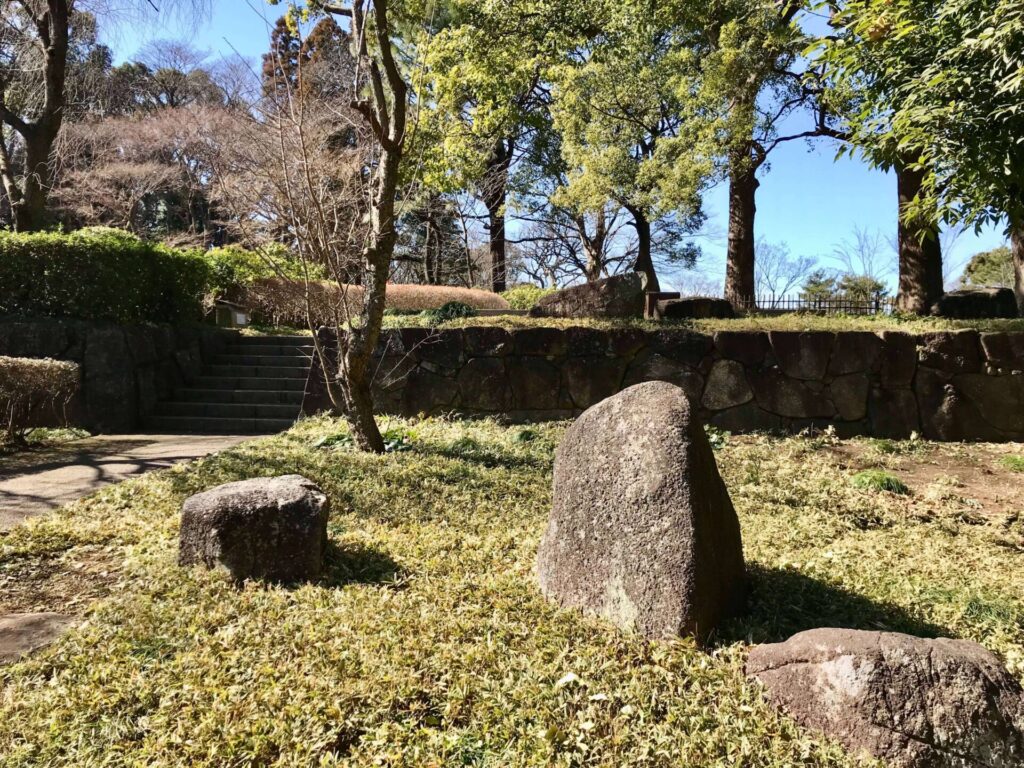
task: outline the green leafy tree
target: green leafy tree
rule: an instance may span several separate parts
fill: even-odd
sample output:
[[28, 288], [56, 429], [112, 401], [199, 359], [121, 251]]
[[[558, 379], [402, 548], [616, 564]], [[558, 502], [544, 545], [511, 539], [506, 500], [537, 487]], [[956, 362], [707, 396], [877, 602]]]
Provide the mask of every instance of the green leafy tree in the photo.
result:
[[418, 40], [426, 63], [425, 106], [416, 137], [417, 155], [422, 158], [423, 182], [440, 192], [472, 191], [485, 207], [493, 291], [505, 290], [507, 247], [506, 221], [516, 165], [543, 152], [538, 146], [551, 139], [551, 123], [548, 111], [550, 68], [562, 60], [586, 28], [593, 26], [589, 3], [567, 3], [556, 0], [449, 0], [431, 5], [433, 24]]
[[556, 196], [557, 201], [576, 211], [600, 212], [611, 201], [628, 212], [637, 235], [637, 255], [633, 269], [647, 276], [647, 290], [658, 291], [659, 285], [653, 258], [653, 232], [658, 222], [670, 222], [681, 232], [691, 232], [702, 223], [701, 194], [713, 169], [713, 160], [700, 151], [706, 146], [703, 121], [686, 119], [691, 109], [678, 84], [680, 73], [686, 70], [691, 48], [677, 42], [690, 31], [676, 25], [673, 9], [651, 8], [645, 3], [623, 3], [615, 11], [601, 37], [576, 58], [553, 71], [555, 88], [552, 110], [555, 126], [561, 137], [561, 152], [568, 170], [566, 186]]
[[893, 0], [883, 3], [870, 0], [853, 0], [837, 8], [836, 23], [839, 33], [825, 45], [825, 58], [836, 80], [859, 90], [864, 100], [852, 122], [854, 143], [879, 165], [891, 165], [900, 175], [901, 235], [899, 307], [912, 311], [926, 311], [931, 300], [941, 292], [941, 253], [934, 233], [940, 221], [981, 225], [1001, 222], [1008, 228], [1017, 269], [1018, 302], [1024, 310], [1024, 145], [1019, 140], [1024, 131], [1024, 10], [1014, 0]]
[[835, 298], [837, 291], [837, 278], [824, 269], [819, 269], [811, 273], [804, 282], [800, 295], [803, 300], [810, 302], [824, 302]]
[[871, 275], [848, 272], [837, 274], [823, 268], [811, 273], [804, 282], [800, 295], [803, 300], [814, 303], [826, 304], [832, 301], [847, 301], [877, 304], [887, 297], [889, 292], [885, 284]]
[[1012, 253], [1008, 246], [1001, 246], [997, 248], [975, 254], [966, 265], [961, 281], [964, 286], [1013, 287], [1014, 283], [1014, 266]]
[[840, 276], [837, 285], [837, 292], [839, 297], [853, 301], [872, 303], [878, 303], [888, 295], [888, 288], [876, 278], [870, 275], [860, 275], [849, 273]]
[[[819, 88], [813, 78], [804, 76], [800, 54], [809, 41], [799, 22], [811, 4], [805, 0], [725, 0], [715, 3], [676, 0], [677, 23], [697, 33], [680, 39], [678, 44], [688, 48], [687, 75], [677, 81], [682, 91], [681, 97], [691, 105], [691, 119], [709, 120], [715, 125], [716, 153], [729, 186], [729, 206], [725, 296], [742, 304], [756, 293], [756, 195], [759, 185], [758, 174], [764, 172], [774, 149], [787, 142], [835, 134], [826, 111], [818, 101]], [[805, 112], [811, 117], [804, 128], [786, 133], [785, 128], [797, 112]]]

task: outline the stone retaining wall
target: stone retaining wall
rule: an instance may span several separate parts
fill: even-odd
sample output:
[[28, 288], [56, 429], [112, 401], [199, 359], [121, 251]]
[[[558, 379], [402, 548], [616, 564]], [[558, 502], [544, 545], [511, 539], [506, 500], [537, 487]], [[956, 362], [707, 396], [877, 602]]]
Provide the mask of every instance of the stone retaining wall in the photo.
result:
[[176, 389], [200, 374], [203, 360], [215, 354], [237, 336], [237, 332], [212, 327], [159, 325], [129, 326], [47, 318], [35, 319], [0, 318], [0, 355], [39, 358], [49, 357], [79, 363], [82, 371], [81, 389], [68, 410], [71, 423], [95, 433], [133, 432], [153, 410], [158, 400], [169, 398]]
[[[916, 432], [935, 440], [1024, 440], [1024, 334], [939, 332], [915, 335], [899, 332], [757, 332], [723, 331], [710, 335], [678, 330], [657, 331], [531, 328], [511, 331], [490, 327], [449, 330], [406, 329], [384, 332], [378, 348], [374, 397], [379, 411], [404, 415], [452, 413], [501, 416], [516, 421], [569, 418], [623, 388], [648, 379], [678, 383], [700, 407], [706, 421], [730, 431], [776, 430], [789, 431], [833, 425], [839, 434], [905, 438]], [[315, 364], [303, 411], [309, 413], [328, 408]]]

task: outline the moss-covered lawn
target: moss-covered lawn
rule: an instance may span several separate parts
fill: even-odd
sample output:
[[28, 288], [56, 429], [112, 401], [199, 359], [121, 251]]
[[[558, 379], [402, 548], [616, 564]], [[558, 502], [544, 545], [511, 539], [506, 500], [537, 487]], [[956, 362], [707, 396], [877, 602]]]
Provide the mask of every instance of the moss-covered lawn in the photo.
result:
[[[343, 439], [313, 446], [342, 427], [324, 418], [303, 423], [289, 433], [112, 488], [0, 537], [0, 596], [14, 609], [10, 577], [63, 585], [36, 596], [32, 609], [67, 610], [82, 589], [107, 595], [91, 604], [85, 624], [52, 647], [0, 673], [0, 763], [4, 766], [312, 766], [316, 765], [415, 766], [865, 766], [771, 711], [741, 673], [748, 643], [781, 639], [803, 628], [838, 625], [974, 638], [1003, 655], [1016, 675], [1024, 674], [1024, 530], [1019, 509], [964, 515], [970, 501], [957, 494], [895, 494], [854, 486], [849, 447], [891, 469], [919, 448], [819, 439], [715, 436], [720, 465], [742, 521], [753, 586], [750, 616], [726, 628], [707, 652], [686, 641], [651, 644], [543, 601], [531, 571], [549, 503], [552, 452], [565, 425], [502, 427], [491, 423], [391, 422], [395, 452], [383, 457], [356, 455]], [[320, 583], [288, 588], [251, 584], [237, 590], [215, 574], [175, 566], [178, 511], [186, 495], [227, 480], [300, 471], [320, 483], [333, 502], [328, 576]], [[991, 483], [1014, 474], [993, 457]], [[46, 574], [79, 568], [80, 579], [55, 580]]]

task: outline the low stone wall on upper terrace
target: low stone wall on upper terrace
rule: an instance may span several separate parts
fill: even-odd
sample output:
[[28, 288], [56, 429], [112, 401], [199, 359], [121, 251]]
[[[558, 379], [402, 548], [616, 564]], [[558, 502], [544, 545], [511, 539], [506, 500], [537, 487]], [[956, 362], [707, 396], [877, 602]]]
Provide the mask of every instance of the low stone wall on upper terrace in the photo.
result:
[[[899, 332], [771, 332], [722, 331], [709, 335], [680, 330], [655, 331], [534, 328], [513, 330], [479, 327], [436, 331], [414, 328], [384, 332], [378, 346], [374, 398], [379, 411], [402, 415], [454, 413], [477, 416], [492, 415], [519, 421], [569, 418], [625, 387], [647, 380], [671, 381], [685, 390], [709, 423], [731, 431], [794, 431], [809, 427], [834, 426], [838, 434], [906, 438], [915, 432], [934, 440], [1024, 440], [1024, 333], [933, 332], [916, 335]], [[327, 407], [320, 369], [314, 364], [303, 410], [311, 414]]]

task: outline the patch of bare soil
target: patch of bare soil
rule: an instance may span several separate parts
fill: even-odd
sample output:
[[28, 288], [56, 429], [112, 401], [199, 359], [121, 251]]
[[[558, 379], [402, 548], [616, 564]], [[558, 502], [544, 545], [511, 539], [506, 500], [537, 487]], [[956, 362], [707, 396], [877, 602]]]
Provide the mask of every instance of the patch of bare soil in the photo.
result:
[[883, 441], [847, 441], [830, 449], [845, 460], [853, 471], [877, 467], [883, 468], [898, 476], [915, 495], [925, 500], [955, 502], [989, 519], [1001, 519], [1020, 516], [1024, 511], [1024, 473], [1012, 471], [1002, 463], [1006, 456], [1021, 455], [1020, 446], [997, 444], [962, 444], [922, 443], [918, 445], [900, 443], [894, 452], [889, 449], [890, 444]]
[[16, 613], [52, 612], [73, 615], [83, 613], [88, 604], [110, 593], [118, 577], [118, 563], [114, 553], [110, 548], [99, 546], [82, 546], [47, 558], [24, 558], [12, 557], [0, 562], [0, 615]]

